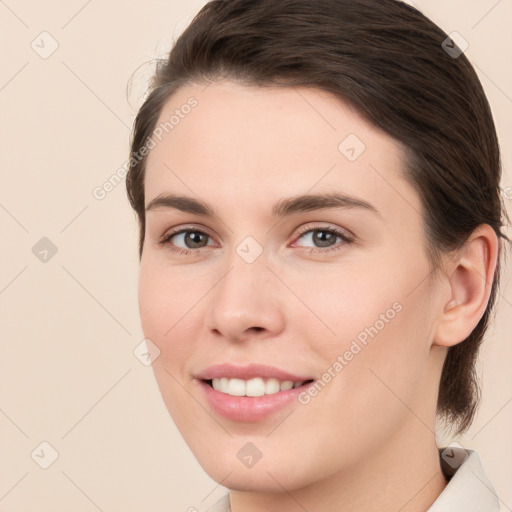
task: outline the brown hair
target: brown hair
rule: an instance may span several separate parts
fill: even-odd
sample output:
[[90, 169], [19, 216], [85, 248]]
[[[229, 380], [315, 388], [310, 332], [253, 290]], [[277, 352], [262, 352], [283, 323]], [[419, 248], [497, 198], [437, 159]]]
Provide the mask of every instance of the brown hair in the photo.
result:
[[[445, 52], [447, 34], [413, 7], [395, 0], [214, 0], [207, 3], [175, 43], [167, 59], [158, 66], [148, 96], [137, 115], [132, 136], [130, 166], [126, 182], [129, 200], [138, 217], [140, 230], [139, 252], [142, 256], [145, 231], [144, 190], [145, 158], [135, 158], [153, 132], [163, 107], [173, 93], [186, 84], [205, 83], [223, 78], [257, 86], [314, 87], [331, 93], [352, 106], [364, 117], [402, 143], [407, 154], [405, 175], [420, 195], [424, 209], [427, 246], [433, 269], [438, 267], [441, 254], [461, 247], [478, 224], [489, 224], [500, 238], [507, 238], [501, 231], [502, 217], [506, 217], [500, 194], [501, 163], [499, 147], [491, 110], [478, 77], [465, 55]], [[449, 348], [442, 372], [436, 412], [460, 434], [470, 426], [480, 399], [475, 363], [496, 297], [499, 274], [499, 261], [487, 309], [468, 339]], [[448, 39], [448, 47], [458, 51], [458, 46]]]

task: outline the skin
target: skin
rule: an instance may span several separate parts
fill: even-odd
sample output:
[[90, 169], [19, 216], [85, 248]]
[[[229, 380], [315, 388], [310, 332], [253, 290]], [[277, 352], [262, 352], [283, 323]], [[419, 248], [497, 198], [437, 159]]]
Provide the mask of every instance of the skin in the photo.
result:
[[[445, 258], [442, 270], [434, 274], [428, 261], [421, 201], [413, 187], [402, 178], [403, 158], [401, 145], [330, 94], [315, 89], [263, 88], [220, 81], [210, 85], [194, 84], [183, 87], [168, 100], [159, 119], [165, 121], [193, 95], [199, 105], [149, 152], [145, 182], [146, 206], [159, 195], [171, 192], [201, 199], [211, 205], [218, 215], [211, 218], [163, 207], [147, 211], [146, 234], [140, 267], [139, 302], [143, 332], [162, 352], [152, 365], [164, 402], [184, 439], [204, 469], [215, 480], [230, 489], [232, 512], [313, 510], [317, 512], [375, 510], [426, 511], [446, 486], [435, 438], [435, 411], [440, 375], [447, 348], [466, 338], [485, 311], [496, 262], [498, 242], [491, 228], [480, 226], [463, 249]], [[248, 423], [228, 420], [210, 409], [194, 376], [212, 364], [227, 362], [243, 365], [255, 362], [320, 379], [363, 329], [371, 326], [396, 302], [402, 309], [306, 406], [296, 402], [264, 420]], [[333, 208], [300, 213], [281, 219], [271, 218], [271, 208], [279, 199], [307, 193], [328, 193], [336, 191], [360, 198], [374, 206], [380, 214], [359, 208]], [[353, 234], [350, 244], [337, 237], [323, 246], [340, 248], [329, 252], [313, 252], [323, 247], [305, 229], [338, 229]], [[182, 234], [163, 245], [158, 242], [175, 227], [206, 232], [201, 248], [188, 245]], [[356, 134], [367, 148], [353, 163], [337, 149], [348, 134]], [[264, 251], [253, 263], [246, 263], [235, 250], [247, 236], [252, 236]], [[241, 463], [236, 454], [249, 441], [263, 454], [251, 469]], [[172, 248], [189, 250], [188, 255], [168, 250]]]

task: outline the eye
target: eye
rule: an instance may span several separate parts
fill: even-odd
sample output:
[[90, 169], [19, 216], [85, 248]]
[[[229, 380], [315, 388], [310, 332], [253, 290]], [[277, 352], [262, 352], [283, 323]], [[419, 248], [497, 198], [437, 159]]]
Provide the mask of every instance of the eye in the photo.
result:
[[[299, 233], [298, 240], [304, 239], [318, 245], [310, 247], [310, 252], [324, 253], [330, 251], [341, 250], [345, 245], [354, 241], [353, 235], [335, 228], [326, 226], [308, 226]], [[208, 240], [212, 237], [203, 230], [192, 227], [184, 227], [166, 234], [159, 243], [159, 245], [166, 246], [169, 251], [183, 255], [188, 255], [203, 248], [210, 246], [215, 247], [215, 244], [208, 244]], [[338, 238], [341, 242], [335, 242]]]
[[203, 248], [207, 246], [208, 238], [212, 238], [207, 233], [197, 228], [185, 227], [167, 234], [158, 244], [168, 246], [169, 251], [184, 254], [190, 254], [194, 250]]
[[[312, 246], [310, 252], [327, 252], [342, 249], [345, 244], [353, 242], [354, 238], [351, 234], [342, 231], [338, 229], [326, 226], [315, 226], [313, 227], [309, 226], [303, 230], [299, 235], [299, 239], [303, 239], [318, 245], [316, 246]], [[340, 239], [341, 242], [336, 243], [336, 239]]]

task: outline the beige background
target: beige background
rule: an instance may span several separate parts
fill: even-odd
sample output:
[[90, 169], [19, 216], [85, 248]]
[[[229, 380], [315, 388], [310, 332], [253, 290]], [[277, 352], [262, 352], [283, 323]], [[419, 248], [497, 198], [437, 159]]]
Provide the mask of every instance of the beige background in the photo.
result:
[[[226, 492], [204, 473], [180, 437], [161, 400], [151, 372], [132, 353], [143, 338], [138, 318], [137, 291], [137, 226], [127, 201], [123, 181], [100, 201], [92, 193], [126, 162], [130, 130], [144, 87], [149, 67], [141, 66], [128, 102], [124, 93], [130, 76], [142, 64], [168, 51], [172, 40], [205, 2], [186, 0], [147, 1], [91, 0], [50, 1], [2, 0], [0, 4], [0, 38], [2, 54], [0, 73], [1, 149], [0, 225], [1, 229], [0, 294], [0, 327], [2, 335], [0, 369], [0, 511], [193, 511], [211, 503]], [[509, 206], [511, 200], [512, 128], [512, 2], [508, 0], [418, 0], [414, 3], [449, 33], [456, 30], [470, 43], [466, 53], [476, 67], [494, 111], [502, 146], [505, 174], [502, 186]], [[478, 451], [502, 501], [503, 510], [512, 510], [512, 428], [512, 345], [510, 341], [512, 298], [509, 269], [504, 273], [495, 326], [491, 329], [482, 354], [480, 371], [483, 375], [483, 404], [470, 432], [456, 442]], [[31, 250], [42, 237], [48, 237], [59, 251], [42, 263]], [[46, 441], [58, 452], [58, 459], [46, 470], [39, 465], [50, 462], [51, 449], [39, 443]], [[59, 47], [48, 57], [53, 44]]]

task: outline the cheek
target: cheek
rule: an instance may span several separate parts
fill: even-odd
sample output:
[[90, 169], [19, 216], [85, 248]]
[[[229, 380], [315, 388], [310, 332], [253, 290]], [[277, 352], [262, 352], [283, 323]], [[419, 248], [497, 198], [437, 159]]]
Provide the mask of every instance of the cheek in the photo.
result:
[[179, 427], [189, 415], [190, 401], [188, 394], [183, 390], [183, 383], [186, 376], [184, 372], [184, 364], [189, 360], [191, 351], [195, 349], [189, 339], [187, 343], [179, 343], [178, 340], [183, 337], [187, 327], [193, 319], [193, 310], [187, 314], [195, 300], [189, 305], [188, 293], [184, 294], [179, 292], [181, 284], [179, 276], [158, 265], [151, 265], [146, 263], [140, 266], [138, 294], [140, 318], [144, 336], [156, 345], [160, 351], [159, 356], [152, 362], [152, 368], [164, 402], [170, 414]]
[[[321, 391], [305, 407], [314, 411], [316, 425], [321, 425], [326, 438], [351, 440], [341, 457], [350, 459], [378, 449], [411, 419], [411, 409], [422, 418], [425, 414], [415, 406], [424, 376], [427, 354], [422, 349], [420, 340], [412, 337], [409, 304], [404, 304], [402, 309], [380, 330], [381, 324], [370, 323], [362, 330], [355, 326], [351, 327], [353, 332], [364, 333], [365, 337], [349, 336], [341, 341], [336, 349], [330, 350], [328, 358], [330, 362], [321, 380], [329, 381]], [[334, 462], [339, 463], [341, 458], [333, 457]]]
[[397, 396], [409, 403], [413, 401], [427, 366], [431, 333], [430, 291], [426, 285], [417, 287], [418, 276], [428, 275], [426, 268], [412, 268], [405, 271], [397, 265], [388, 265], [389, 273], [372, 273], [370, 268], [364, 273], [347, 273], [344, 278], [335, 280], [321, 293], [312, 289], [307, 297], [312, 310], [319, 311], [319, 316], [331, 332], [324, 336], [321, 343], [312, 341], [312, 348], [325, 364], [325, 380], [331, 379], [329, 373], [337, 376], [331, 380], [336, 382], [332, 387], [332, 404], [336, 409], [337, 397], [343, 397], [347, 406], [363, 415], [374, 414], [378, 410], [384, 418], [392, 410], [397, 413], [393, 404], [403, 408]]
[[200, 295], [195, 299], [196, 293], [184, 284], [175, 272], [171, 273], [167, 270], [150, 264], [143, 264], [140, 269], [138, 295], [141, 325], [145, 337], [150, 339], [161, 351], [159, 359], [174, 365], [182, 361], [186, 354], [180, 354], [186, 345], [175, 342], [179, 332], [181, 337], [193, 318], [193, 306], [199, 299]]
[[[363, 345], [374, 337], [382, 337], [380, 333], [386, 331], [391, 324], [396, 323], [403, 306], [403, 295], [399, 281], [399, 276], [395, 276], [393, 285], [383, 282], [382, 274], [373, 275], [368, 269], [348, 268], [338, 272], [334, 271], [327, 275], [319, 275], [309, 281], [315, 285], [309, 285], [305, 288], [302, 284], [301, 296], [307, 297], [306, 304], [311, 311], [315, 312], [324, 325], [322, 346], [322, 350], [330, 348], [337, 351], [348, 349], [352, 340], [356, 339]], [[298, 321], [307, 322], [312, 322], [310, 317]], [[301, 284], [297, 283], [296, 289], [300, 289]]]

